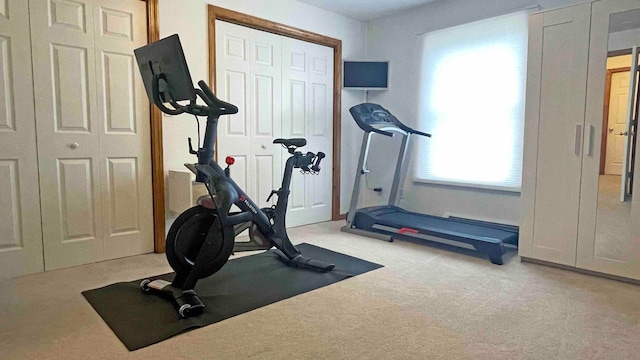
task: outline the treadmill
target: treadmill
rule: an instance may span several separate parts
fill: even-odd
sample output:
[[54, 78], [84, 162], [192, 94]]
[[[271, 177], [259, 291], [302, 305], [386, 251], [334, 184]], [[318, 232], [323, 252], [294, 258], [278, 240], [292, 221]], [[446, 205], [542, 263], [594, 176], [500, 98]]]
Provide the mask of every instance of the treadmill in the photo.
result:
[[[350, 112], [357, 124], [364, 132], [359, 161], [346, 226], [341, 227], [342, 231], [383, 239], [391, 242], [395, 239], [414, 241], [436, 241], [473, 249], [487, 255], [492, 263], [499, 265], [503, 264], [502, 256], [505, 252], [505, 243], [518, 245], [518, 227], [453, 217], [444, 218], [408, 211], [397, 206], [398, 194], [406, 172], [407, 149], [412, 135], [431, 137], [429, 134], [415, 130], [403, 124], [387, 110], [378, 104], [364, 103], [351, 108]], [[360, 192], [362, 176], [369, 172], [366, 167], [371, 138], [375, 134], [392, 137], [396, 135], [402, 136], [402, 141], [387, 205], [357, 209]]]

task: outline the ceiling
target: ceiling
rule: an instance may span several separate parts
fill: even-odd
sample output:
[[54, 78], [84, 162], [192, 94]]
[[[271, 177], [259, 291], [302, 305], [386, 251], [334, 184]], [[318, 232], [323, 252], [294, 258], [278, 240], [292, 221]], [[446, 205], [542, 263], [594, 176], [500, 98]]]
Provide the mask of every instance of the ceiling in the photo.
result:
[[357, 20], [364, 21], [375, 19], [392, 14], [399, 11], [420, 6], [429, 3], [443, 0], [297, 0], [335, 13], [344, 15]]

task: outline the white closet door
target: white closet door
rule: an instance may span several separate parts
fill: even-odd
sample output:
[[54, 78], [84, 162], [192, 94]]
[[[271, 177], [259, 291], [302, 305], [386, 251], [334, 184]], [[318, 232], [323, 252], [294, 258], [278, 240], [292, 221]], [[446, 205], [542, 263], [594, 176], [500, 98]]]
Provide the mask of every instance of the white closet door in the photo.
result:
[[94, 23], [91, 0], [70, 1], [64, 0], [30, 0], [33, 57], [38, 141], [38, 153], [41, 181], [42, 221], [46, 270], [102, 260], [103, 255], [100, 181], [98, 111], [96, 102], [95, 51], [93, 40]]
[[232, 156], [237, 160], [231, 168], [232, 178], [249, 196], [255, 203], [262, 207], [275, 204], [277, 197], [273, 197], [270, 203], [266, 201], [272, 190], [280, 188], [282, 165], [281, 147], [272, 143], [273, 139], [278, 137], [282, 134], [281, 53], [281, 38], [276, 35], [220, 21], [216, 21], [216, 88], [218, 97], [239, 107], [239, 112], [231, 116], [224, 116], [220, 119], [218, 131], [218, 161], [223, 167], [226, 156]]
[[630, 84], [630, 71], [613, 73], [611, 77], [611, 86], [609, 104], [608, 120], [607, 141], [605, 168], [605, 174], [622, 176], [623, 171], [624, 155], [626, 151], [626, 146], [625, 141], [629, 137], [623, 134], [627, 129], [627, 115]]
[[520, 256], [574, 266], [576, 262], [576, 248], [578, 229], [578, 214], [580, 199], [580, 180], [586, 92], [591, 4], [585, 4], [533, 15], [530, 22], [529, 57], [525, 132], [525, 149], [522, 198], [524, 206], [522, 216], [520, 250]]
[[151, 251], [153, 243], [151, 229], [150, 163], [149, 159], [147, 102], [142, 95], [135, 70], [132, 52], [133, 47], [144, 43], [146, 18], [139, 1], [55, 0], [31, 0], [30, 5], [35, 88], [39, 162], [41, 181], [42, 217], [45, 263], [47, 270]]
[[307, 145], [301, 151], [324, 152], [326, 156], [321, 163], [321, 172], [317, 175], [309, 175], [293, 174], [287, 218], [287, 226], [297, 226], [331, 220], [332, 153], [333, 125], [333, 49], [323, 46], [283, 37], [283, 82], [283, 137], [301, 137], [307, 139]]
[[11, 277], [43, 270], [41, 222], [35, 130], [35, 120], [33, 106], [33, 81], [32, 77], [28, 3], [23, 0], [0, 1], [0, 278]]
[[227, 155], [235, 156], [237, 164], [232, 167], [232, 178], [261, 206], [269, 205], [265, 201], [271, 190], [280, 188], [284, 164], [289, 155], [287, 151], [272, 144], [274, 138], [306, 138], [308, 143], [300, 151], [324, 152], [327, 156], [322, 162], [320, 175], [315, 176], [298, 174], [295, 170], [292, 179], [287, 219], [287, 227], [331, 220], [331, 209], [333, 118], [333, 49], [224, 22], [216, 21], [216, 79], [218, 96], [238, 106], [239, 113], [221, 120], [218, 133], [218, 159], [221, 164]]
[[97, 115], [100, 149], [100, 168], [102, 211], [102, 223], [104, 247], [104, 259], [109, 259], [153, 252], [153, 229], [149, 110], [148, 100], [134, 59], [133, 50], [147, 44], [146, 17], [146, 3], [138, 0], [94, 0], [93, 7], [96, 63], [97, 107]]
[[[632, 24], [634, 19], [640, 19], [640, 3], [636, 0], [597, 1], [593, 6], [588, 77], [586, 124], [590, 133], [594, 132], [593, 140], [585, 143], [585, 154], [583, 162], [582, 187], [580, 215], [580, 226], [576, 266], [590, 270], [640, 280], [640, 193], [636, 191], [631, 200], [620, 202], [619, 193], [621, 189], [619, 181], [615, 182], [612, 195], [608, 196], [606, 178], [599, 175], [602, 121], [605, 91], [606, 66], [611, 18], [621, 19]], [[635, 164], [631, 164], [639, 175], [640, 167], [640, 156], [636, 153]], [[640, 189], [640, 177], [634, 176], [634, 189]], [[640, 39], [630, 46], [640, 46]]]

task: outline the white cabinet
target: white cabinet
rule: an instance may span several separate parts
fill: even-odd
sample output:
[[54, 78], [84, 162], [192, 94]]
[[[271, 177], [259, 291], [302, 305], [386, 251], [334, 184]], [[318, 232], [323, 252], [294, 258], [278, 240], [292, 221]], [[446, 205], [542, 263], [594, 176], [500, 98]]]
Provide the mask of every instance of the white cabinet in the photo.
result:
[[[620, 199], [623, 177], [601, 174], [601, 157], [607, 137], [602, 134], [609, 130], [604, 122], [606, 62], [611, 50], [628, 54], [634, 46], [640, 46], [640, 31], [629, 24], [640, 23], [640, 2], [636, 0], [604, 0], [531, 15], [530, 30], [524, 163], [522, 194], [522, 221], [519, 253], [525, 259], [533, 259], [633, 279], [640, 279], [640, 194]], [[640, 169], [640, 157], [632, 157], [633, 150], [630, 145], [625, 151], [629, 159], [629, 170]], [[629, 145], [636, 135], [632, 120], [633, 109], [629, 109]], [[631, 40], [621, 47], [612, 50], [613, 38], [618, 46], [625, 37]], [[638, 176], [634, 179], [636, 192], [640, 191], [640, 182]], [[631, 90], [629, 104], [637, 96]]]

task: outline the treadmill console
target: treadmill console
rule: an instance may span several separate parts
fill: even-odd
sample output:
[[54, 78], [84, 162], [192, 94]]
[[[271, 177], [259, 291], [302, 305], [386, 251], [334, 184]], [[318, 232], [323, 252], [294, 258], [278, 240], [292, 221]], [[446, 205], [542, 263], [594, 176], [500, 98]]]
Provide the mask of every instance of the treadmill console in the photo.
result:
[[379, 104], [369, 103], [364, 103], [352, 107], [349, 111], [359, 127], [364, 131], [368, 133], [373, 132], [379, 133], [384, 135], [391, 136], [392, 134], [379, 129], [381, 126], [386, 128], [393, 127], [398, 128], [408, 133], [430, 137], [431, 135], [413, 129], [405, 125], [386, 109]]
[[368, 103], [364, 103], [355, 106], [350, 109], [350, 112], [361, 129], [367, 132], [371, 132], [374, 125], [393, 126], [400, 127], [401, 124], [398, 119], [387, 110], [378, 104]]

